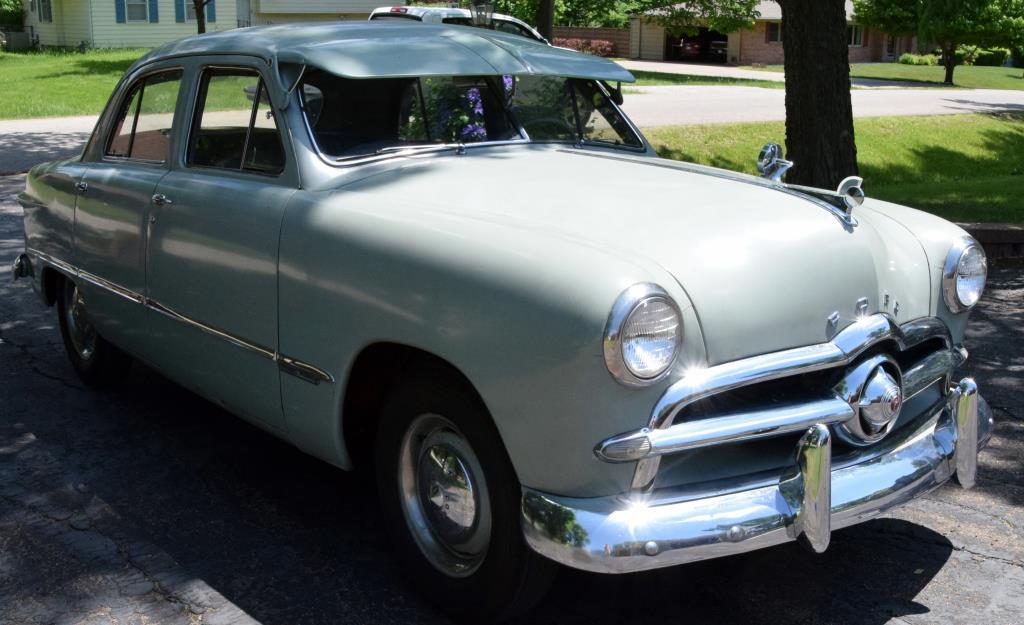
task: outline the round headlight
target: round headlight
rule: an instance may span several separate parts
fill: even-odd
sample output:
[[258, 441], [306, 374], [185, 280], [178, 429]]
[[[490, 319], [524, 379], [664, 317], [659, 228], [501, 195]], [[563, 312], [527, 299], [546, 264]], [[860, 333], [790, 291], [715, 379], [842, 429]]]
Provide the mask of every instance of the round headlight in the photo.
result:
[[616, 301], [609, 319], [605, 337], [604, 356], [608, 369], [621, 383], [631, 386], [643, 386], [655, 382], [667, 373], [674, 362], [682, 341], [683, 320], [676, 304], [664, 290], [654, 284], [637, 284], [623, 292]]
[[983, 292], [987, 276], [987, 262], [983, 249], [972, 239], [966, 239], [953, 246], [946, 259], [943, 276], [943, 293], [946, 304], [952, 312], [962, 312], [974, 306], [979, 300]]

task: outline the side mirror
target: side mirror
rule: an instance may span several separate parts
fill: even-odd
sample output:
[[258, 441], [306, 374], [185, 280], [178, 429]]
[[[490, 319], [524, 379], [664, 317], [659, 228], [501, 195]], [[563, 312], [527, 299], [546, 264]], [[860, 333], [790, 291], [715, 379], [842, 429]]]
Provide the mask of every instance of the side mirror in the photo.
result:
[[781, 182], [782, 178], [786, 171], [794, 165], [794, 163], [783, 158], [783, 154], [781, 146], [773, 141], [765, 145], [761, 150], [757, 159], [757, 167], [762, 177], [777, 182]]

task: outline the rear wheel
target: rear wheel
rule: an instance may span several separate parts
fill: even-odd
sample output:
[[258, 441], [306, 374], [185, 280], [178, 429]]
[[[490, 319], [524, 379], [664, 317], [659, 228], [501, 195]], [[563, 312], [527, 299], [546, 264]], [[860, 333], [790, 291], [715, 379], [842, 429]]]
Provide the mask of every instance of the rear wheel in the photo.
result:
[[131, 363], [130, 357], [99, 335], [89, 317], [85, 299], [73, 281], [65, 278], [59, 288], [57, 298], [57, 310], [61, 332], [66, 351], [77, 374], [84, 383], [93, 387], [103, 387], [108, 386], [122, 379]]
[[386, 524], [411, 582], [444, 612], [465, 620], [476, 622], [502, 620], [525, 611], [542, 598], [554, 576], [556, 565], [532, 552], [525, 543], [520, 526], [520, 488], [507, 454], [482, 402], [459, 377], [425, 370], [400, 386], [384, 407], [376, 444], [378, 487]]

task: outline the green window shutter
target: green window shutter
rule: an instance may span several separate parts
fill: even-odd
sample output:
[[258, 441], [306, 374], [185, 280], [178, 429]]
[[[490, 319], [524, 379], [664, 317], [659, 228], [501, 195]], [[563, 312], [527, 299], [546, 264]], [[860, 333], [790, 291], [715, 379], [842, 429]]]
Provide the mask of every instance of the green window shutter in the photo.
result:
[[174, 0], [175, 8], [175, 21], [179, 23], [183, 23], [186, 21], [185, 16], [185, 11], [184, 0]]
[[216, 9], [215, 0], [210, 0], [206, 6], [206, 16], [207, 22], [211, 23], [216, 22]]
[[159, 0], [149, 0], [148, 4], [149, 20], [150, 23], [159, 23]]
[[125, 0], [115, 0], [115, 13], [116, 23], [126, 23], [126, 15]]

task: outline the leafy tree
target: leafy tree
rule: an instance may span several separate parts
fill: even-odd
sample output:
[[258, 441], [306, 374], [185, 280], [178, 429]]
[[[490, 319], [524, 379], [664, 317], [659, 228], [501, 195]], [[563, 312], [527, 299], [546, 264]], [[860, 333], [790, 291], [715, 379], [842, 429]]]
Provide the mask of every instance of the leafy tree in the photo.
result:
[[787, 182], [825, 188], [836, 188], [842, 179], [858, 173], [850, 91], [849, 57], [845, 0], [779, 0], [782, 10], [782, 33], [784, 52], [787, 157], [796, 163], [787, 176]]
[[919, 39], [939, 47], [942, 52], [942, 62], [945, 68], [945, 83], [953, 84], [954, 71], [957, 63], [956, 50], [961, 45], [992, 46], [1012, 46], [1024, 43], [1024, 0], [854, 0], [855, 12], [858, 22], [870, 26], [874, 26], [894, 35], [918, 35]]
[[629, 3], [631, 13], [656, 14], [656, 19], [668, 28], [692, 33], [702, 26], [722, 32], [731, 32], [752, 27], [757, 16], [756, 8], [758, 0], [692, 0], [682, 3], [663, 0], [635, 0]]

